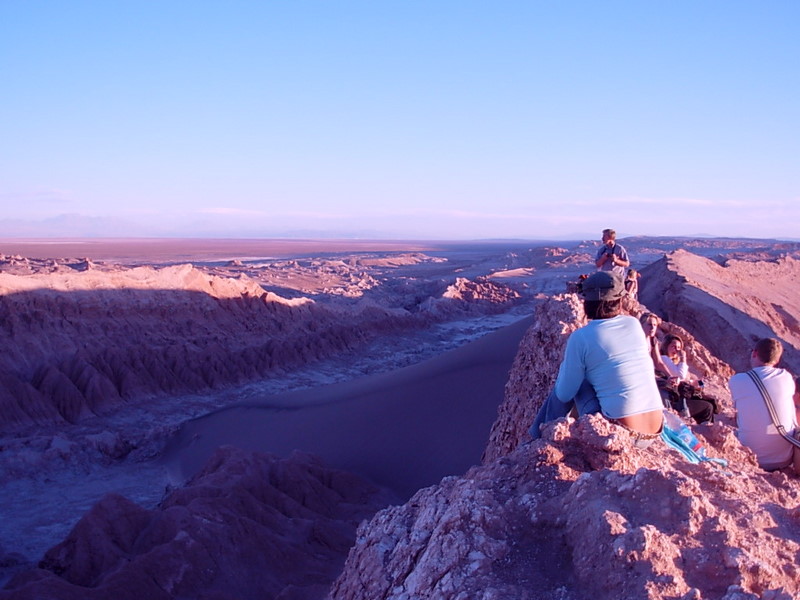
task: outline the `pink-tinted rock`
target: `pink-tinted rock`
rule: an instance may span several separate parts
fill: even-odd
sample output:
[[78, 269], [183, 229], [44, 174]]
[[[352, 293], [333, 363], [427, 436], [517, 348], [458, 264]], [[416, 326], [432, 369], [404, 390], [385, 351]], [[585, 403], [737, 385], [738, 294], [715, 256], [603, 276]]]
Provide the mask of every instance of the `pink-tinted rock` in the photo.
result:
[[749, 369], [749, 353], [755, 341], [763, 337], [776, 337], [782, 340], [784, 347], [784, 363], [792, 370], [800, 373], [800, 297], [797, 293], [796, 283], [800, 278], [800, 261], [789, 256], [765, 261], [727, 259], [721, 264], [683, 250], [677, 250], [642, 270], [640, 300], [653, 310], [689, 331], [718, 358], [730, 364], [737, 370]]
[[[536, 322], [523, 339], [482, 465], [423, 490], [402, 506], [386, 508], [361, 527], [343, 572], [330, 591], [333, 600], [416, 599], [465, 600], [476, 597], [526, 599], [597, 600], [631, 598], [655, 600], [793, 598], [800, 596], [800, 525], [800, 479], [781, 473], [767, 474], [758, 468], [754, 455], [736, 440], [729, 397], [722, 397], [723, 413], [717, 423], [693, 427], [710, 456], [728, 460], [727, 469], [710, 463], [694, 465], [659, 440], [643, 451], [633, 448], [629, 432], [596, 414], [576, 421], [561, 419], [543, 428], [543, 439], [532, 443], [526, 431], [555, 378], [564, 341], [584, 316], [574, 296], [547, 300], [537, 307]], [[713, 367], [730, 374], [730, 368], [714, 358], [686, 332], [694, 372]]]
[[297, 453], [286, 460], [227, 447], [219, 450], [200, 473], [184, 486], [169, 493], [156, 510], [146, 510], [118, 495], [108, 494], [83, 517], [64, 542], [49, 550], [37, 569], [18, 574], [0, 594], [2, 600], [38, 599], [197, 598], [283, 598], [304, 599], [321, 598], [339, 571], [359, 522], [389, 502], [389, 497], [376, 488], [347, 473], [327, 469], [311, 456]]
[[[0, 390], [0, 431], [12, 429], [20, 424], [56, 418], [74, 422], [92, 415], [108, 412], [123, 400], [133, 400], [148, 396], [197, 391], [250, 380], [278, 369], [300, 366], [314, 360], [357, 347], [378, 334], [421, 325], [425, 319], [414, 320], [409, 314], [367, 309], [342, 314], [306, 299], [288, 300], [264, 291], [253, 281], [210, 276], [188, 265], [159, 269], [144, 267], [129, 270], [38, 273], [23, 276], [0, 273], [0, 340], [4, 349], [0, 362], [3, 381]], [[20, 409], [18, 397], [11, 389], [35, 388], [38, 401], [51, 403], [52, 409]]]
[[731, 460], [728, 470], [707, 464], [693, 465], [660, 443], [646, 450], [633, 450], [628, 432], [595, 415], [571, 423], [561, 420], [545, 430], [545, 439], [519, 448], [508, 455], [421, 491], [405, 505], [383, 510], [360, 528], [343, 573], [332, 588], [333, 599], [419, 598], [464, 599], [476, 597], [511, 598], [617, 599], [722, 598], [735, 586], [758, 596], [769, 590], [783, 592], [787, 599], [800, 593], [797, 558], [800, 547], [800, 532], [794, 515], [800, 506], [800, 484], [784, 475], [762, 473], [724, 425], [714, 425], [715, 435], [704, 437], [711, 453]]
[[521, 342], [505, 388], [505, 397], [489, 436], [489, 441], [483, 457], [483, 462], [489, 462], [512, 451], [521, 442], [529, 439], [527, 432], [536, 415], [539, 408], [553, 387], [568, 335], [586, 322], [582, 306], [576, 295], [570, 294], [539, 302], [534, 309], [534, 321]]

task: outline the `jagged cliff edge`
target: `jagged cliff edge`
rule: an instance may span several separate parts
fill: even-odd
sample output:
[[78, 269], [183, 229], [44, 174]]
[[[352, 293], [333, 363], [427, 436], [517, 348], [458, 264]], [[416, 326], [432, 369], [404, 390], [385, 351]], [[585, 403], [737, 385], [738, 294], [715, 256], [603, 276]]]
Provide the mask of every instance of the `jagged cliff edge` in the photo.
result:
[[717, 423], [694, 428], [711, 453], [729, 460], [727, 470], [708, 464], [692, 465], [660, 443], [645, 450], [632, 449], [627, 431], [596, 415], [573, 421], [562, 420], [547, 428], [542, 441], [524, 445], [528, 424], [553, 383], [567, 333], [580, 325], [584, 317], [575, 296], [549, 299], [537, 308], [536, 321], [522, 342], [482, 464], [460, 477], [447, 478], [438, 485], [421, 490], [405, 505], [385, 509], [360, 527], [344, 571], [331, 590], [333, 600], [510, 598], [519, 599], [713, 599], [796, 598], [800, 592], [800, 481], [785, 474], [760, 471], [751, 452], [740, 445], [733, 432], [731, 406], [723, 382], [732, 372], [684, 331], [695, 371], [708, 378], [724, 409]]

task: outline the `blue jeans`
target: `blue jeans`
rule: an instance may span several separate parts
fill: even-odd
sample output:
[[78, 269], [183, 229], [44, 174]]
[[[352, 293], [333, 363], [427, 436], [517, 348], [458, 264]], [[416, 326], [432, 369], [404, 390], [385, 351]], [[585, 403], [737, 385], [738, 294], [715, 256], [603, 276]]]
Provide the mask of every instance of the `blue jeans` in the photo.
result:
[[574, 398], [566, 402], [560, 401], [553, 390], [542, 405], [529, 431], [529, 433], [534, 440], [541, 438], [540, 425], [562, 417], [566, 417], [575, 405], [579, 416], [600, 412], [600, 404], [593, 386], [586, 380], [584, 380]]

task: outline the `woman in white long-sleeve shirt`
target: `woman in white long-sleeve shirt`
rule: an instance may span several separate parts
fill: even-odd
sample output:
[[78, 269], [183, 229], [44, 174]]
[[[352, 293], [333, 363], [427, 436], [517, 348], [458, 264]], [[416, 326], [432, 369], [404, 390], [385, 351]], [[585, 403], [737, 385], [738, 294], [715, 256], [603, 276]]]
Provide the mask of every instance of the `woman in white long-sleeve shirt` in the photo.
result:
[[[668, 334], [664, 339], [661, 346], [661, 357], [663, 365], [667, 370], [669, 377], [674, 378], [676, 386], [682, 382], [690, 380], [689, 370], [683, 341], [678, 335]], [[681, 399], [685, 404], [685, 409], [694, 420], [698, 423], [713, 421], [714, 407], [711, 402], [695, 397]]]
[[688, 364], [686, 360], [686, 353], [684, 348], [682, 339], [676, 335], [672, 334], [668, 334], [664, 339], [661, 345], [661, 352], [662, 364], [667, 370], [667, 374], [671, 377], [677, 378], [677, 383], [687, 380], [689, 375]]

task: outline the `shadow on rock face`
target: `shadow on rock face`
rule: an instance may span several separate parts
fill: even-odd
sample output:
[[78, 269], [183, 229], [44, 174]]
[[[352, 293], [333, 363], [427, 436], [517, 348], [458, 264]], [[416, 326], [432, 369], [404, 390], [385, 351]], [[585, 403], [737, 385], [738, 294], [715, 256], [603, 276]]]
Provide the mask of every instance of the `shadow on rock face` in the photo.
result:
[[285, 459], [228, 448], [219, 449], [204, 468], [187, 485], [168, 494], [156, 510], [146, 510], [119, 495], [108, 494], [82, 518], [64, 542], [49, 550], [36, 570], [19, 573], [0, 594], [1, 599], [56, 598], [63, 600], [126, 598], [168, 599], [177, 598], [322, 598], [339, 571], [349, 547], [354, 543], [357, 524], [391, 501], [391, 496], [353, 475], [324, 467], [317, 458], [297, 453]]

